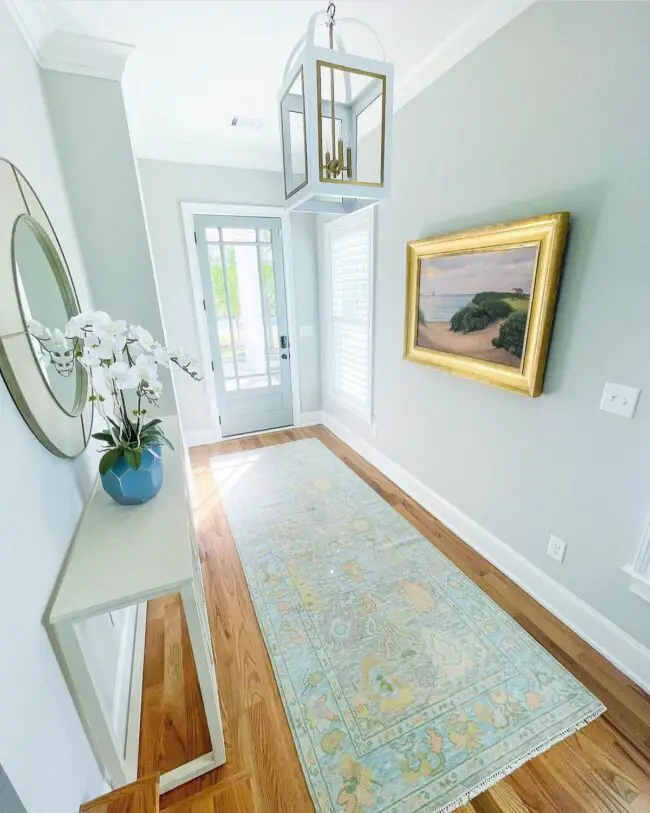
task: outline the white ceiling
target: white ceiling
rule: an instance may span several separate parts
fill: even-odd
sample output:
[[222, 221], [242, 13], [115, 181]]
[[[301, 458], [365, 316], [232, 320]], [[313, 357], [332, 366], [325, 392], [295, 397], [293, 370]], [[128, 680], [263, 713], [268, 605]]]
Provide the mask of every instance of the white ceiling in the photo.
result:
[[[276, 99], [289, 51], [304, 32], [311, 14], [326, 7], [327, 0], [212, 0], [49, 0], [44, 5], [54, 29], [132, 44], [137, 48], [127, 62], [123, 85], [136, 154], [141, 157], [266, 168], [280, 168]], [[533, 0], [404, 0], [338, 0], [336, 17], [359, 17], [375, 29], [396, 69], [397, 104], [429, 81], [432, 58], [441, 56], [449, 63], [461, 39], [485, 39], [495, 18], [499, 28]], [[361, 28], [344, 28], [347, 50], [378, 56], [376, 48]], [[255, 131], [229, 127], [233, 115], [265, 120], [265, 126]], [[505, 20], [499, 24], [499, 14], [493, 12], [500, 7]], [[491, 23], [484, 16], [490, 6]]]

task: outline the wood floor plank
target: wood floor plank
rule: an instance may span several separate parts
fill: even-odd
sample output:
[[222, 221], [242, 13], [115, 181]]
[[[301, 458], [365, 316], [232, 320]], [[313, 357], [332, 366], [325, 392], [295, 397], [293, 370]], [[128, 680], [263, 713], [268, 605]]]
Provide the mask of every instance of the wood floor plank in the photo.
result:
[[[323, 426], [264, 434], [190, 450], [196, 494], [195, 516], [216, 662], [228, 761], [226, 765], [161, 797], [161, 809], [174, 813], [310, 813], [312, 805], [240, 563], [213, 476], [213, 466], [227, 465], [224, 455], [315, 436], [373, 488], [608, 706], [605, 716], [522, 767], [512, 775], [458, 810], [466, 813], [650, 813], [650, 701], [649, 696], [539, 604]], [[177, 596], [148, 603], [140, 761], [140, 774], [166, 770], [209, 750], [209, 740], [184, 619]]]
[[159, 807], [159, 774], [143, 777], [136, 781], [95, 799], [80, 805], [79, 813], [158, 813]]

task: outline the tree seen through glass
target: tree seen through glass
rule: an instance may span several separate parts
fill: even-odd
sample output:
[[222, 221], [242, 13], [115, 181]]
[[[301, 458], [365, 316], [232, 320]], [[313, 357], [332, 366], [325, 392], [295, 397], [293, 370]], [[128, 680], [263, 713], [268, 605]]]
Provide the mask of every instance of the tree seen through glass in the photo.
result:
[[[232, 245], [223, 246], [223, 255], [226, 264], [225, 275], [223, 272], [221, 248], [215, 245], [210, 247], [210, 272], [218, 325], [220, 352], [226, 378], [236, 375], [233, 364], [233, 336], [237, 351], [236, 358], [239, 366], [244, 365], [246, 361], [245, 344], [245, 319], [242, 313], [237, 264], [236, 247]], [[273, 354], [272, 348], [277, 346], [276, 304], [274, 275], [271, 250], [265, 246], [258, 256], [261, 269], [262, 295], [264, 299], [269, 323], [269, 348]], [[228, 303], [230, 307], [230, 317], [232, 321], [232, 338], [228, 315]]]

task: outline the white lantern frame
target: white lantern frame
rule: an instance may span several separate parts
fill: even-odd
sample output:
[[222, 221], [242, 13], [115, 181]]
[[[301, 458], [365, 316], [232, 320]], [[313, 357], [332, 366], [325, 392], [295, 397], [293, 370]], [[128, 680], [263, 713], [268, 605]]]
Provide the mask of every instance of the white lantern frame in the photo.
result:
[[[278, 99], [282, 146], [283, 174], [287, 207], [293, 211], [345, 214], [374, 204], [390, 196], [393, 120], [394, 69], [392, 63], [348, 53], [337, 30], [333, 35], [334, 49], [315, 45], [316, 22], [324, 13], [319, 11], [310, 18], [307, 32], [295, 46], [286, 64], [283, 83]], [[353, 177], [323, 177], [322, 168], [323, 145], [322, 118], [332, 118], [331, 101], [322, 97], [321, 68], [343, 71], [346, 101], [335, 100], [335, 118], [337, 107], [350, 106], [350, 138], [354, 146], [354, 169], [358, 168], [357, 118], [377, 99], [381, 97], [380, 171], [378, 181], [359, 180]], [[290, 111], [303, 114], [303, 134], [305, 153], [304, 180], [289, 190], [287, 181], [294, 173], [289, 116]], [[360, 75], [379, 81], [380, 91], [376, 93], [377, 83], [372, 83], [353, 100], [351, 95], [350, 75]], [[290, 91], [302, 76], [302, 103], [290, 99]], [[358, 23], [374, 32], [360, 20], [342, 19], [339, 23]]]

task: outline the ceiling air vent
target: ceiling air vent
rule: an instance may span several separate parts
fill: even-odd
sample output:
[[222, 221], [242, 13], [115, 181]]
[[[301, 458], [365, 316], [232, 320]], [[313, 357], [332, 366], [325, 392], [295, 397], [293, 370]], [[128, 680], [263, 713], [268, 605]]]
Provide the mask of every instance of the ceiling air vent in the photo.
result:
[[243, 129], [257, 131], [263, 129], [266, 123], [264, 120], [243, 116], [233, 116], [230, 122], [230, 126]]

